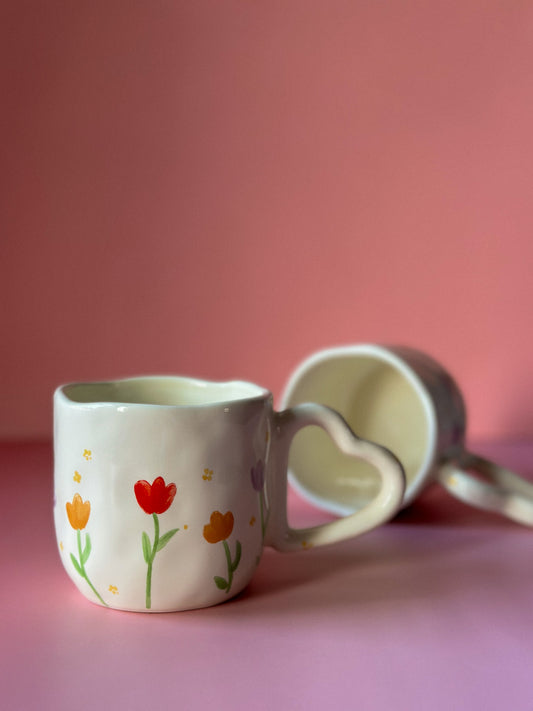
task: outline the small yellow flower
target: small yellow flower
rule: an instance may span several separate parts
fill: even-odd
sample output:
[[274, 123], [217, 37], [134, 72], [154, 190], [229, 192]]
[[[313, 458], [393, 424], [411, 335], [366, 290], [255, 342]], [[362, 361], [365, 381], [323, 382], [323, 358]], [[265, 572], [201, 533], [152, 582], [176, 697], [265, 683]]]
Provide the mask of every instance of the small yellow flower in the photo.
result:
[[92, 458], [92, 454], [91, 450], [87, 449], [84, 449], [83, 456], [87, 461], [91, 460]]
[[62, 551], [64, 550], [64, 546], [62, 540], [59, 544], [60, 550]]
[[249, 525], [252, 526], [255, 524], [256, 520], [255, 516], [252, 516], [249, 522]]
[[118, 588], [114, 585], [110, 584], [108, 590], [114, 595], [118, 594]]
[[214, 471], [207, 468], [205, 470], [204, 468], [204, 473], [202, 477], [205, 481], [212, 481], [213, 472]]
[[184, 530], [187, 530], [188, 529], [188, 525], [186, 523], [183, 527]]
[[78, 471], [75, 471], [73, 476], [73, 480], [77, 483], [80, 483], [81, 481], [81, 476]]

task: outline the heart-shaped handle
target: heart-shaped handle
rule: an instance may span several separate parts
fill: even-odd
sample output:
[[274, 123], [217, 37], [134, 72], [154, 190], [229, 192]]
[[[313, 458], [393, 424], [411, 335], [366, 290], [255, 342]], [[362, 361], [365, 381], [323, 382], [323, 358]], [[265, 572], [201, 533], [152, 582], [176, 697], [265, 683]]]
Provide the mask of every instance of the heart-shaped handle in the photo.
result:
[[[360, 535], [389, 520], [400, 508], [405, 488], [405, 476], [402, 466], [396, 457], [387, 449], [371, 442], [358, 438], [340, 414], [324, 405], [305, 403], [275, 414], [276, 426], [274, 448], [274, 473], [272, 485], [272, 502], [271, 513], [264, 543], [282, 551], [300, 550], [304, 547], [320, 546]], [[381, 478], [381, 487], [373, 500], [356, 512], [332, 522], [304, 529], [293, 529], [289, 527], [287, 517], [287, 477], [289, 452], [292, 439], [299, 430], [308, 425], [318, 426], [327, 432], [342, 452], [354, 458], [363, 460], [374, 466]]]

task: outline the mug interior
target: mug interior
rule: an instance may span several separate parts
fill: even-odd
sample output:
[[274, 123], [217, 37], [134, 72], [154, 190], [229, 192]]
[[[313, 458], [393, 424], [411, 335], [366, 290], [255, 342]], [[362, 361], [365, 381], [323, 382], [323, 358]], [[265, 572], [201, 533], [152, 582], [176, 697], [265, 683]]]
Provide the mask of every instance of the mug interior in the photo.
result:
[[[434, 419], [429, 399], [423, 387], [409, 368], [389, 352], [386, 357], [373, 353], [367, 353], [326, 356], [295, 374], [283, 405], [290, 406], [304, 402], [318, 402], [339, 411], [358, 436], [386, 447], [394, 453], [403, 465], [408, 480], [404, 502], [412, 499], [420, 482], [420, 472], [427, 469], [431, 455], [431, 440], [434, 435]], [[315, 427], [308, 427], [298, 433], [293, 441], [289, 461], [291, 482], [315, 503], [337, 513], [344, 514], [361, 508], [372, 500], [380, 488], [379, 474], [366, 462], [356, 461], [340, 452], [325, 432]]]
[[105, 382], [77, 383], [64, 386], [60, 390], [68, 400], [78, 403], [106, 403], [185, 407], [217, 404], [266, 396], [269, 392], [254, 384], [241, 381], [215, 382], [204, 381], [190, 378], [149, 376]]

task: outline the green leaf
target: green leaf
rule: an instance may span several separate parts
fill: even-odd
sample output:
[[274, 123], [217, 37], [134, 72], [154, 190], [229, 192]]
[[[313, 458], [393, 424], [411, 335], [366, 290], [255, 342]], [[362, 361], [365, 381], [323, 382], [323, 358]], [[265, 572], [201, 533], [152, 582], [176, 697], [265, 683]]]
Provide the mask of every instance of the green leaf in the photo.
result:
[[82, 576], [83, 576], [83, 572], [78, 561], [72, 553], [70, 554], [71, 560], [77, 572]]
[[167, 545], [167, 544], [170, 540], [179, 530], [179, 528], [176, 528], [166, 533], [160, 538], [155, 551], [159, 551]]
[[234, 573], [236, 570], [241, 558], [242, 548], [241, 549], [241, 544], [237, 539], [236, 544], [236, 552], [235, 559], [232, 563], [231, 568]]
[[81, 556], [81, 561], [82, 565], [85, 565], [89, 557], [92, 548], [90, 539], [89, 534], [86, 534], [86, 540], [84, 549]]
[[143, 553], [145, 561], [148, 565], [150, 563], [152, 554], [152, 549], [149, 537], [147, 533], [143, 531], [142, 536], [142, 541]]
[[218, 588], [222, 590], [226, 590], [228, 586], [228, 582], [223, 578], [219, 576], [214, 576], [214, 580]]

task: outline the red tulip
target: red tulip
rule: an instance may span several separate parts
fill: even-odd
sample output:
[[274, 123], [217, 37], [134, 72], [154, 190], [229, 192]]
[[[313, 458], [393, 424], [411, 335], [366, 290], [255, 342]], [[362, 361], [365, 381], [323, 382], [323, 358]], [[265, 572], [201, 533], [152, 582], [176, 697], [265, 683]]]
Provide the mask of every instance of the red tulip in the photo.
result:
[[135, 483], [134, 490], [137, 501], [141, 508], [148, 514], [161, 514], [168, 510], [174, 499], [177, 489], [176, 485], [173, 483], [166, 485], [163, 477], [157, 477], [152, 484], [145, 480], [140, 480]]

